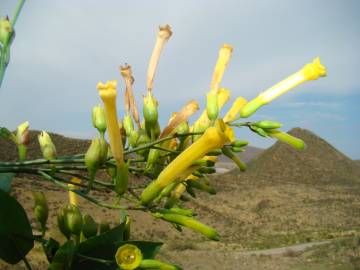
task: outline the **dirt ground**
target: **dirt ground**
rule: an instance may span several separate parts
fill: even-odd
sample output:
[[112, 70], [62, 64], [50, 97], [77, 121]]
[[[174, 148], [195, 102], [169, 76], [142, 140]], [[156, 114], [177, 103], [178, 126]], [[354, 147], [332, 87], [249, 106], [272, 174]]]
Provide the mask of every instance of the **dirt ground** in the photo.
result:
[[[181, 265], [185, 269], [245, 269], [249, 270], [262, 269], [325, 269], [359, 269], [360, 243], [356, 240], [360, 230], [360, 184], [351, 186], [335, 184], [320, 185], [296, 184], [277, 182], [267, 183], [259, 181], [255, 182], [239, 174], [229, 174], [212, 177], [211, 182], [219, 192], [212, 196], [200, 192], [197, 199], [187, 203], [187, 207], [194, 207], [201, 221], [216, 228], [222, 237], [220, 242], [209, 241], [201, 236], [186, 229], [181, 234], [167, 223], [155, 219], [147, 213], [136, 211], [130, 213], [132, 220], [132, 239], [161, 240], [165, 243], [158, 258]], [[62, 237], [55, 227], [57, 211], [68, 201], [68, 194], [49, 183], [33, 179], [17, 178], [13, 184], [13, 194], [25, 208], [35, 229], [38, 225], [33, 217], [31, 188], [46, 193], [50, 207], [49, 228], [47, 235], [61, 241]], [[314, 251], [288, 252], [275, 255], [251, 255], [248, 250], [273, 248], [326, 239], [345, 237], [351, 244], [336, 244], [335, 248], [329, 244], [324, 245], [325, 252], [313, 255], [321, 247], [312, 247]], [[80, 208], [83, 213], [90, 213], [97, 221], [106, 220], [113, 226], [119, 222], [118, 211], [100, 208], [80, 198]], [[35, 269], [47, 269], [46, 258], [42, 255], [40, 246], [36, 246], [27, 257]], [[97, 198], [106, 201], [114, 200], [108, 195], [95, 192]], [[16, 266], [7, 266], [0, 264], [1, 269], [25, 269], [22, 263]]]

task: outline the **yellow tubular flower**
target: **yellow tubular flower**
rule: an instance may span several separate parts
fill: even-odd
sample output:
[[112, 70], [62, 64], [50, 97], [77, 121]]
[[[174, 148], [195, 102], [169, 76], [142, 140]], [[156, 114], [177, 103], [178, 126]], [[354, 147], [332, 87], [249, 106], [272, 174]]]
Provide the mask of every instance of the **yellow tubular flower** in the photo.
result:
[[124, 163], [123, 156], [123, 151], [122, 140], [119, 127], [117, 118], [116, 105], [116, 100], [117, 90], [116, 92], [117, 81], [116, 80], [112, 81], [109, 81], [104, 84], [100, 82], [98, 83], [97, 88], [99, 90], [99, 94], [104, 104], [107, 124], [111, 150], [114, 158], [117, 163], [117, 165], [121, 167]]
[[231, 45], [227, 44], [224, 44], [222, 48], [219, 51], [219, 53], [216, 65], [214, 70], [212, 79], [210, 87], [211, 91], [217, 91], [227, 65], [231, 57], [233, 49]]
[[161, 191], [164, 188], [171, 183], [176, 180], [179, 175], [191, 165], [193, 161], [201, 158], [208, 152], [212, 150], [217, 148], [221, 148], [229, 139], [225, 134], [222, 129], [214, 127], [209, 127], [205, 132], [200, 138], [189, 147], [180, 154], [159, 174], [158, 178], [145, 188], [141, 196], [141, 200], [142, 204], [147, 204], [151, 202]]
[[220, 88], [218, 92], [218, 98], [217, 103], [218, 101], [218, 106], [219, 112], [225, 104], [229, 101], [230, 97], [230, 90], [224, 88]]
[[239, 115], [240, 111], [247, 102], [247, 100], [246, 99], [242, 97], [238, 97], [234, 102], [232, 105], [232, 106], [223, 118], [223, 121], [226, 123], [235, 120]]
[[264, 92], [260, 94], [254, 99], [245, 105], [242, 109], [240, 115], [244, 118], [248, 117], [254, 113], [258, 109], [262, 106], [267, 104], [276, 98], [292, 89], [300, 84], [310, 80], [315, 80], [321, 77], [326, 76], [326, 69], [320, 62], [319, 56], [313, 60], [313, 62], [305, 65], [302, 69], [290, 76], [286, 79], [278, 83]]
[[[78, 206], [78, 195], [72, 191], [70, 191], [68, 192], [69, 196], [69, 203], [73, 205]], [[72, 177], [71, 182], [79, 184], [81, 183], [81, 180], [78, 178], [73, 178]], [[73, 190], [77, 189], [77, 186], [72, 184], [68, 184], [68, 187]]]

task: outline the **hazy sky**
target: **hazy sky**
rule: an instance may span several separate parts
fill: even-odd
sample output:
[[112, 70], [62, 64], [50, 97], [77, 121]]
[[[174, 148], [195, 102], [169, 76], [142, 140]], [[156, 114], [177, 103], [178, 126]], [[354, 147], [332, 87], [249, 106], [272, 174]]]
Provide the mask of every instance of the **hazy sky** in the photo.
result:
[[[96, 134], [91, 124], [91, 108], [100, 102], [96, 88], [97, 81], [119, 79], [119, 91], [121, 99], [124, 85], [117, 68], [126, 62], [132, 66], [135, 79], [135, 91], [139, 105], [145, 88], [147, 66], [159, 25], [170, 24], [174, 33], [163, 53], [155, 79], [154, 93], [160, 104], [161, 122], [165, 124], [172, 111], [178, 110], [190, 99], [197, 98], [203, 109], [205, 93], [208, 89], [219, 48], [226, 42], [234, 46], [233, 57], [224, 76], [222, 86], [231, 89], [233, 98], [240, 95], [249, 99], [296, 71], [318, 55], [328, 70], [328, 77], [302, 85], [261, 109], [251, 120], [272, 119], [284, 123], [283, 131], [297, 126], [311, 130], [354, 159], [360, 159], [360, 105], [360, 13], [360, 1], [301, 0], [223, 1], [152, 1], [111, 1], [27, 0], [16, 26], [16, 36], [12, 49], [12, 56], [0, 93], [0, 125], [13, 129], [21, 122], [29, 120], [32, 129], [42, 129], [78, 137], [90, 137]], [[253, 145], [267, 148], [274, 140], [259, 138], [245, 130], [238, 133], [242, 138], [250, 140]], [[0, 16], [11, 15], [18, 0], [0, 0]], [[121, 100], [119, 99], [119, 113], [123, 113]]]

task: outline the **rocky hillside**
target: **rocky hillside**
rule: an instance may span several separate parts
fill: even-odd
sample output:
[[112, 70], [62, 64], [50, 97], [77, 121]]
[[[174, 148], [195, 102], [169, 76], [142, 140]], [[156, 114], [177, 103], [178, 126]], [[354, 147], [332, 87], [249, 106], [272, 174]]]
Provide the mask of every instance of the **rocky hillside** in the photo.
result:
[[324, 140], [308, 130], [298, 128], [294, 128], [288, 133], [301, 139], [306, 142], [307, 148], [302, 151], [296, 150], [284, 143], [277, 143], [275, 144], [249, 163], [248, 173], [257, 178], [290, 182], [309, 182], [307, 183], [323, 181], [328, 182], [334, 181], [348, 183], [351, 181], [360, 181], [360, 170], [357, 162], [349, 158]]

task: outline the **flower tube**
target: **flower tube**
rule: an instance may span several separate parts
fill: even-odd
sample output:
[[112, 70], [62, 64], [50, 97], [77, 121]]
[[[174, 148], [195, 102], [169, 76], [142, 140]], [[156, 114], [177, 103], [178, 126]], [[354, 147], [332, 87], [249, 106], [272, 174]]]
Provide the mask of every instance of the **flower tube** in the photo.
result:
[[209, 127], [205, 132], [200, 138], [178, 156], [161, 172], [156, 180], [151, 183], [146, 187], [141, 195], [141, 200], [142, 204], [147, 204], [151, 202], [161, 191], [165, 187], [175, 181], [180, 174], [190, 166], [192, 165], [193, 161], [201, 158], [208, 152], [212, 150], [217, 148], [221, 148], [225, 143], [229, 141], [228, 137], [219, 128], [213, 127]]
[[286, 79], [278, 83], [264, 92], [260, 94], [254, 99], [249, 102], [242, 108], [240, 113], [241, 117], [246, 118], [250, 116], [258, 110], [262, 106], [267, 104], [276, 98], [285, 93], [304, 82], [311, 80], [315, 80], [326, 75], [327, 72], [325, 67], [320, 62], [319, 56], [313, 60], [313, 62], [305, 65], [302, 69], [290, 76]]
[[112, 81], [109, 81], [104, 84], [100, 82], [97, 85], [97, 89], [99, 90], [99, 94], [104, 104], [105, 110], [107, 127], [111, 150], [114, 158], [118, 166], [122, 166], [124, 162], [123, 157], [123, 151], [122, 140], [119, 127], [117, 118], [116, 105], [116, 100], [117, 90], [116, 92], [117, 81], [116, 80]]
[[247, 100], [246, 99], [242, 97], [238, 97], [233, 103], [232, 106], [223, 118], [223, 121], [226, 123], [234, 120], [238, 117], [241, 110], [244, 107], [247, 102]]
[[233, 48], [232, 46], [228, 44], [224, 44], [222, 48], [220, 48], [218, 57], [216, 65], [214, 70], [212, 79], [210, 87], [211, 91], [217, 91], [227, 65], [230, 60], [232, 54]]
[[155, 72], [160, 58], [161, 50], [162, 52], [164, 46], [171, 36], [172, 34], [171, 28], [168, 24], [164, 26], [160, 26], [155, 45], [149, 63], [147, 74], [147, 89], [150, 93], [151, 92], [153, 87], [153, 83]]

